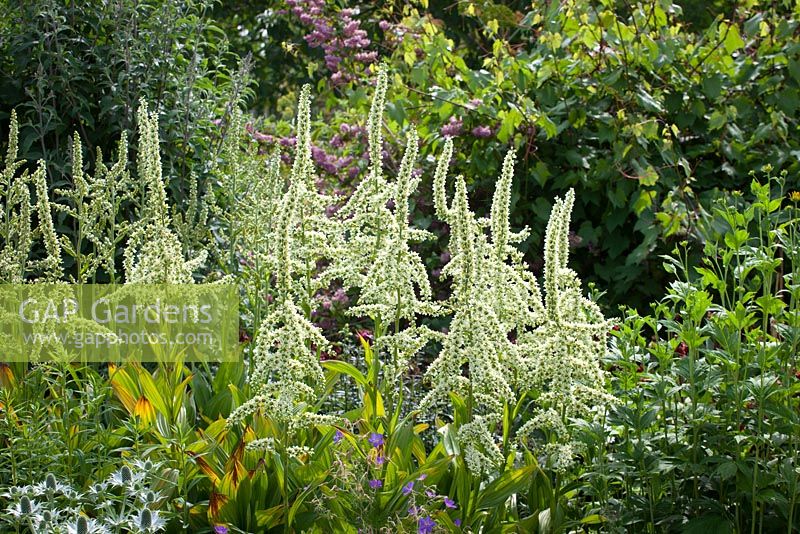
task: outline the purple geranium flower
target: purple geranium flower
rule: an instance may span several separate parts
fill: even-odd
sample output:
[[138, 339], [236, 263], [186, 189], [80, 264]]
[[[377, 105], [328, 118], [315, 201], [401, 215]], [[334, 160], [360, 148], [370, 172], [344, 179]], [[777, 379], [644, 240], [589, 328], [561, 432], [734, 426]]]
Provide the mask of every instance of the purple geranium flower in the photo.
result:
[[448, 497], [444, 497], [444, 503], [446, 507], [450, 509], [454, 509], [457, 507], [454, 501]]
[[418, 534], [429, 534], [433, 532], [433, 528], [436, 526], [436, 522], [428, 516], [419, 519], [418, 524]]
[[384, 443], [384, 438], [382, 434], [373, 432], [369, 435], [368, 442], [374, 447], [381, 447]]
[[407, 483], [407, 484], [403, 486], [402, 491], [403, 495], [409, 495], [413, 490], [414, 482], [412, 481]]
[[378, 489], [382, 488], [383, 484], [381, 480], [375, 479], [369, 480], [369, 484], [370, 488], [374, 489]]

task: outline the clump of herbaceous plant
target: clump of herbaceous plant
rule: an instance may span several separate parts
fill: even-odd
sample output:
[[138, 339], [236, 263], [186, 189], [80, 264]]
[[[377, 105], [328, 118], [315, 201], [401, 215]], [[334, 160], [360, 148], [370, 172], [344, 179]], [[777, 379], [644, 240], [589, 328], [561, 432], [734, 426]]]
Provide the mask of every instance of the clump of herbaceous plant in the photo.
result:
[[[451, 206], [447, 206], [445, 192], [438, 191], [437, 211], [451, 227], [450, 247], [452, 258], [441, 274], [453, 279], [453, 292], [448, 305], [453, 314], [448, 333], [444, 339], [441, 351], [428, 369], [425, 377], [433, 389], [421, 400], [424, 408], [446, 400], [452, 392], [466, 400], [467, 419], [459, 428], [458, 436], [464, 450], [465, 461], [471, 470], [477, 474], [493, 471], [502, 461], [502, 453], [494, 441], [492, 429], [500, 420], [504, 404], [514, 402], [516, 369], [520, 366], [518, 350], [508, 337], [513, 325], [504, 321], [496, 306], [495, 296], [499, 290], [495, 273], [498, 257], [485, 230], [491, 221], [476, 218], [469, 206], [465, 180], [459, 175], [456, 179], [455, 193]], [[437, 173], [435, 183], [440, 188], [444, 186], [444, 177]], [[442, 158], [449, 157], [447, 148]]]
[[[0, 214], [0, 237], [2, 241], [0, 252], [0, 281], [7, 283], [22, 283], [31, 275], [38, 276], [37, 280], [45, 282], [54, 282], [62, 277], [61, 247], [56, 235], [48, 192], [46, 166], [41, 159], [32, 175], [26, 168], [20, 175], [17, 171], [25, 165], [24, 161], [17, 160], [19, 129], [16, 112], [12, 110], [10, 122], [9, 140], [4, 164], [0, 177], [0, 197], [5, 207]], [[44, 257], [32, 258], [33, 246], [38, 240], [43, 244]], [[31, 186], [34, 190], [35, 196], [31, 194]]]
[[414, 172], [419, 150], [419, 138], [414, 128], [409, 131], [404, 154], [395, 180], [388, 180], [383, 171], [382, 150], [382, 126], [388, 80], [386, 71], [382, 68], [378, 73], [376, 88], [368, 119], [370, 166], [367, 176], [358, 186], [351, 197], [338, 213], [343, 231], [327, 277], [340, 279], [345, 289], [358, 288], [358, 301], [347, 313], [352, 316], [370, 318], [373, 323], [375, 359], [373, 365], [379, 365], [383, 355], [381, 389], [398, 411], [401, 406], [404, 387], [402, 380], [410, 359], [439, 334], [418, 323], [419, 316], [438, 314], [439, 308], [432, 300], [432, 291], [422, 258], [412, 248], [413, 243], [434, 238], [431, 233], [409, 226], [409, 201], [420, 183], [420, 175]]
[[[67, 204], [53, 204], [54, 208], [66, 214], [74, 221], [76, 229], [72, 238], [62, 233], [60, 242], [64, 251], [75, 260], [75, 272], [69, 276], [73, 283], [85, 283], [96, 280], [99, 271], [105, 271], [112, 284], [117, 281], [115, 262], [117, 246], [125, 237], [130, 226], [127, 221], [116, 221], [123, 204], [133, 202], [138, 189], [126, 169], [128, 146], [124, 131], [118, 145], [116, 162], [109, 168], [104, 164], [102, 152], [98, 146], [94, 175], [84, 173], [82, 146], [79, 136], [75, 132], [72, 142], [72, 183], [70, 189], [56, 189], [55, 193], [66, 200]], [[90, 248], [90, 252], [83, 252], [86, 245]]]
[[193, 272], [203, 264], [206, 258], [206, 250], [201, 250], [193, 257], [185, 260], [182, 245], [176, 233], [172, 230], [170, 213], [162, 171], [159, 143], [157, 113], [148, 111], [147, 103], [142, 101], [137, 114], [139, 138], [139, 149], [137, 163], [139, 179], [144, 185], [143, 200], [140, 207], [139, 219], [131, 228], [123, 259], [126, 282], [144, 284], [160, 284], [165, 283], [184, 284], [193, 283]]
[[558, 470], [564, 469], [569, 465], [580, 448], [570, 435], [570, 422], [575, 419], [591, 420], [598, 415], [598, 407], [614, 403], [615, 399], [605, 391], [605, 371], [598, 365], [606, 350], [606, 336], [611, 326], [610, 321], [605, 320], [597, 304], [582, 295], [579, 279], [574, 271], [568, 268], [568, 237], [570, 216], [574, 200], [574, 191], [570, 190], [563, 199], [556, 199], [545, 233], [545, 302], [536, 302], [537, 308], [545, 310], [538, 320], [520, 331], [518, 345], [522, 355], [519, 380], [537, 395], [530, 419], [516, 432], [520, 441], [547, 455], [551, 466]]
[[593, 417], [593, 406], [611, 401], [604, 391], [604, 374], [599, 366], [609, 325], [595, 304], [582, 296], [578, 277], [567, 267], [569, 218], [574, 198], [572, 190], [555, 203], [547, 228], [545, 258], [545, 296], [514, 245], [525, 238], [527, 230], [515, 233], [510, 230], [509, 217], [514, 158], [513, 151], [507, 154], [493, 200], [489, 218], [477, 218], [470, 209], [464, 177], [456, 177], [454, 198], [448, 206], [446, 188], [446, 171], [452, 148], [448, 140], [434, 176], [434, 204], [437, 215], [451, 226], [450, 249], [453, 257], [442, 273], [453, 280], [453, 293], [447, 305], [452, 312], [452, 320], [441, 351], [425, 374], [432, 388], [421, 403], [425, 408], [446, 401], [452, 392], [466, 402], [467, 420], [461, 424], [458, 433], [468, 467], [475, 473], [488, 473], [498, 469], [503, 461], [503, 453], [493, 436], [507, 406], [513, 408], [528, 395], [535, 399], [527, 420], [517, 432], [518, 441], [547, 456], [555, 468], [564, 468], [574, 458], [575, 446], [568, 429], [572, 417]]
[[[259, 327], [252, 359], [251, 383], [255, 396], [234, 411], [228, 419], [229, 426], [239, 423], [254, 413], [267, 415], [288, 433], [304, 426], [335, 420], [307, 410], [317, 401], [317, 387], [325, 382], [323, 372], [319, 362], [319, 351], [324, 350], [328, 344], [318, 327], [309, 320], [310, 310], [307, 314], [294, 300], [308, 297], [310, 270], [316, 267], [316, 260], [311, 267], [306, 263], [318, 253], [313, 244], [323, 239], [311, 240], [310, 235], [316, 230], [312, 216], [319, 204], [311, 189], [313, 168], [310, 149], [310, 87], [305, 85], [300, 97], [297, 122], [297, 152], [288, 180], [288, 190], [283, 193], [274, 214], [275, 230], [271, 237], [274, 256], [274, 275], [277, 282], [275, 303]], [[273, 450], [275, 438], [270, 437], [250, 442], [249, 447]], [[273, 166], [268, 173], [277, 173], [279, 158], [273, 158]], [[286, 452], [288, 444], [283, 435], [282, 452]], [[297, 272], [304, 273], [307, 277], [294, 277]], [[269, 181], [278, 182], [276, 176], [271, 176]]]

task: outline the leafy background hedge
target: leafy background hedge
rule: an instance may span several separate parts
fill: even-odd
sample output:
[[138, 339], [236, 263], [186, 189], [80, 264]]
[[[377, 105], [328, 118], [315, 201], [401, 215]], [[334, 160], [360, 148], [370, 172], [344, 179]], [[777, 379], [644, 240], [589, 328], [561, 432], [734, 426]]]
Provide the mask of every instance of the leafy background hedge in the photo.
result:
[[[535, 268], [550, 198], [574, 186], [577, 193], [574, 243], [577, 271], [607, 291], [606, 305], [624, 302], [640, 306], [664, 290], [659, 255], [684, 238], [696, 239], [696, 216], [721, 189], [744, 189], [750, 174], [769, 162], [775, 170], [797, 171], [797, 110], [800, 105], [800, 46], [796, 43], [797, 22], [791, 2], [704, 3], [656, 1], [639, 4], [612, 1], [522, 2], [425, 2], [378, 5], [338, 2], [190, 2], [179, 7], [170, 1], [114, 2], [98, 7], [47, 0], [4, 4], [0, 40], [0, 110], [19, 108], [23, 124], [21, 147], [28, 160], [47, 155], [55, 186], [63, 174], [69, 133], [77, 128], [93, 156], [99, 148], [109, 155], [121, 129], [132, 130], [135, 105], [142, 96], [159, 106], [167, 167], [175, 193], [185, 195], [184, 183], [193, 171], [202, 176], [217, 137], [212, 120], [225, 115], [224, 96], [247, 89], [256, 124], [264, 124], [265, 146], [287, 134], [296, 89], [309, 80], [324, 94], [316, 108], [319, 146], [327, 155], [355, 157], [352, 166], [333, 169], [335, 178], [347, 184], [364, 165], [363, 146], [341, 134], [343, 125], [364, 125], [367, 103], [364, 87], [377, 61], [387, 62], [395, 76], [387, 126], [398, 135], [413, 122], [420, 128], [422, 158], [440, 150], [444, 128], [455, 118], [456, 152], [455, 171], [470, 179], [474, 197], [488, 199], [506, 147], [511, 143], [519, 152], [514, 201], [514, 220], [533, 229], [527, 247]], [[249, 82], [230, 87], [241, 57], [249, 57]], [[352, 20], [365, 38], [348, 49], [346, 20]], [[312, 33], [328, 23], [333, 35], [321, 43]], [[420, 197], [419, 216], [424, 226], [430, 199]], [[359, 61], [357, 54], [372, 52], [373, 60]], [[342, 59], [334, 66], [326, 60], [330, 55]], [[343, 19], [343, 9], [358, 9]], [[345, 137], [344, 147], [333, 137]]]

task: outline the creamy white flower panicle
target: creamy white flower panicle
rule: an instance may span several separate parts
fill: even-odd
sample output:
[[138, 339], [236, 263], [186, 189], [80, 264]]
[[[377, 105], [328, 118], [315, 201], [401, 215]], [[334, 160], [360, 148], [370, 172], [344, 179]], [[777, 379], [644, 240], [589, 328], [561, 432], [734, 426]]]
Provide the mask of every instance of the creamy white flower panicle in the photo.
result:
[[[326, 349], [327, 342], [318, 329], [306, 319], [291, 299], [287, 298], [277, 305], [275, 310], [267, 316], [261, 326], [253, 359], [253, 368], [249, 379], [258, 396], [281, 398], [291, 403], [315, 401], [315, 390], [311, 384], [318, 386], [324, 382], [324, 375], [315, 349]], [[274, 416], [280, 414], [268, 414]]]
[[345, 290], [355, 287], [364, 287], [366, 283], [365, 278], [369, 270], [377, 260], [377, 256], [383, 248], [394, 217], [388, 205], [393, 195], [392, 188], [384, 177], [382, 165], [383, 138], [382, 133], [382, 119], [385, 106], [388, 78], [385, 69], [380, 69], [367, 123], [369, 144], [370, 164], [366, 177], [361, 181], [345, 204], [335, 215], [341, 223], [337, 249], [330, 251], [332, 263], [325, 278], [329, 280], [336, 279], [340, 280]]
[[17, 160], [18, 144], [18, 124], [16, 110], [11, 111], [10, 128], [7, 151], [2, 172], [0, 172], [0, 196], [5, 205], [5, 210], [0, 210], [0, 233], [3, 239], [3, 247], [0, 251], [0, 281], [7, 283], [21, 283], [28, 268], [28, 260], [33, 240], [33, 234], [31, 216], [31, 198], [26, 171], [22, 176], [17, 176], [17, 171], [24, 165], [24, 161]]
[[475, 278], [475, 274], [481, 272], [481, 266], [476, 264], [480, 259], [480, 248], [482, 235], [479, 231], [478, 223], [469, 208], [466, 186], [463, 176], [457, 176], [455, 193], [450, 211], [451, 237], [449, 247], [452, 255], [451, 260], [442, 270], [442, 275], [452, 277], [454, 281], [453, 295], [451, 299], [454, 308], [464, 307], [473, 296], [474, 288], [479, 288], [480, 284]]
[[524, 241], [529, 233], [527, 227], [518, 232], [512, 232], [510, 225], [511, 198], [515, 156], [513, 150], [509, 150], [504, 160], [501, 175], [497, 183], [491, 208], [489, 225], [493, 250], [486, 260], [491, 266], [488, 270], [494, 274], [491, 282], [495, 312], [503, 323], [511, 330], [529, 324], [536, 323], [543, 310], [535, 304], [540, 300], [539, 288], [535, 278], [524, 261], [522, 252], [511, 245]]
[[279, 230], [278, 220], [282, 213], [282, 204], [287, 180], [281, 171], [280, 150], [276, 147], [266, 160], [263, 170], [263, 175], [259, 175], [259, 169], [252, 169], [252, 173], [248, 171], [249, 185], [238, 204], [237, 217], [239, 221], [239, 252], [253, 271], [254, 276], [268, 276], [277, 270], [275, 233]]
[[103, 268], [113, 281], [117, 281], [115, 261], [118, 240], [127, 234], [130, 226], [128, 221], [116, 221], [121, 205], [132, 200], [138, 192], [138, 185], [133, 181], [127, 169], [128, 161], [128, 147], [127, 134], [123, 132], [117, 147], [116, 161], [109, 169], [102, 160], [102, 153], [98, 147], [95, 173], [88, 179], [90, 199], [86, 211], [86, 216], [89, 223], [86, 237], [93, 244], [95, 251], [94, 258], [85, 276], [87, 281], [98, 268]]
[[[318, 305], [314, 298], [317, 291], [326, 287], [329, 282], [321, 266], [324, 261], [330, 259], [340, 240], [339, 222], [326, 214], [326, 208], [334, 203], [333, 199], [319, 190], [316, 184], [316, 176], [311, 154], [312, 143], [310, 126], [311, 122], [311, 87], [307, 84], [302, 89], [298, 103], [298, 109], [296, 121], [296, 144], [295, 157], [288, 179], [289, 189], [287, 193], [292, 196], [290, 212], [294, 222], [288, 226], [292, 242], [289, 260], [292, 272], [297, 274], [291, 288], [298, 303], [308, 312]], [[279, 221], [276, 231], [282, 233], [285, 223]], [[283, 246], [282, 238], [272, 236], [278, 246]], [[283, 209], [283, 217], [287, 217], [287, 209]]]
[[265, 319], [260, 328], [252, 361], [253, 369], [249, 379], [255, 393], [254, 397], [237, 408], [227, 420], [228, 427], [242, 422], [250, 415], [259, 413], [283, 424], [287, 424], [289, 429], [295, 429], [305, 426], [338, 423], [340, 418], [309, 412], [307, 407], [317, 401], [317, 390], [324, 382], [324, 374], [320, 365], [317, 350], [326, 350], [328, 343], [317, 327], [308, 321], [290, 298], [284, 298]]
[[453, 153], [453, 142], [451, 137], [447, 137], [445, 141], [442, 153], [438, 159], [433, 181], [433, 194], [435, 214], [438, 218], [444, 222], [449, 222], [450, 218], [450, 211], [447, 200], [446, 187], [446, 181], [447, 173]]
[[513, 150], [509, 150], [504, 160], [501, 175], [496, 184], [491, 209], [491, 234], [497, 257], [501, 263], [507, 258], [510, 239], [510, 214], [512, 185], [515, 155]]
[[458, 440], [463, 450], [464, 459], [470, 471], [477, 475], [493, 473], [503, 462], [504, 457], [492, 434], [489, 430], [497, 421], [493, 418], [478, 416], [471, 421], [462, 425], [458, 431]]
[[171, 222], [163, 179], [160, 159], [157, 114], [148, 112], [147, 104], [143, 99], [137, 115], [140, 138], [138, 160], [138, 171], [140, 179], [146, 186], [139, 221], [133, 226], [123, 259], [127, 283], [193, 283], [193, 272], [204, 263], [207, 255], [205, 250], [201, 251], [193, 258], [184, 261], [182, 243], [170, 227]]
[[296, 153], [291, 172], [291, 176], [293, 180], [300, 179], [304, 180], [305, 186], [309, 189], [314, 189], [314, 185], [312, 179], [313, 171], [313, 167], [311, 147], [311, 132], [310, 128], [311, 116], [310, 112], [311, 96], [311, 88], [310, 84], [305, 84], [301, 90], [298, 105], [298, 111], [295, 124], [297, 144]]
[[61, 259], [61, 247], [56, 233], [51, 210], [51, 203], [49, 199], [45, 164], [43, 160], [39, 160], [37, 169], [32, 176], [37, 196], [37, 213], [39, 224], [38, 229], [46, 251], [46, 257], [36, 266], [41, 269], [43, 273], [42, 281], [53, 282], [60, 280], [63, 275]]
[[68, 235], [61, 235], [61, 245], [64, 251], [75, 259], [78, 271], [69, 275], [73, 282], [86, 283], [93, 278], [102, 267], [112, 280], [116, 280], [115, 260], [117, 243], [126, 235], [129, 223], [116, 221], [122, 203], [134, 199], [137, 189], [126, 170], [127, 164], [127, 137], [124, 131], [118, 145], [116, 162], [109, 168], [104, 164], [102, 152], [98, 147], [94, 173], [90, 175], [83, 171], [82, 145], [77, 132], [73, 135], [72, 166], [72, 187], [67, 189], [56, 189], [55, 194], [67, 200], [66, 204], [53, 203], [53, 208], [74, 220], [77, 227], [73, 242]]
[[353, 315], [366, 315], [384, 324], [399, 320], [412, 320], [419, 313], [432, 313], [435, 308], [431, 301], [432, 293], [424, 264], [418, 254], [410, 249], [409, 240], [427, 237], [426, 233], [408, 227], [410, 195], [416, 190], [419, 180], [412, 177], [413, 166], [418, 154], [418, 138], [415, 130], [410, 130], [405, 153], [393, 191], [394, 213], [382, 238], [375, 259], [369, 266], [359, 285], [361, 292], [357, 305], [348, 310]]
[[597, 304], [582, 295], [579, 280], [575, 272], [567, 267], [569, 221], [575, 194], [571, 189], [565, 197], [555, 202], [545, 236], [545, 314], [541, 323], [521, 331], [517, 342], [523, 355], [523, 365], [520, 369], [520, 381], [528, 388], [539, 392], [532, 416], [518, 431], [517, 437], [545, 454], [550, 454], [554, 468], [562, 469], [566, 467], [578, 448], [568, 430], [570, 421], [574, 418], [591, 419], [597, 416], [596, 406], [606, 406], [616, 401], [605, 389], [605, 373], [599, 365], [606, 348], [606, 336], [611, 324], [603, 316]]
[[453, 294], [449, 304], [454, 314], [440, 353], [427, 370], [425, 377], [433, 387], [421, 402], [425, 408], [446, 399], [451, 391], [465, 398], [472, 397], [475, 412], [486, 416], [487, 420], [496, 420], [502, 412], [503, 402], [513, 402], [516, 372], [518, 365], [517, 347], [508, 339], [510, 327], [502, 322], [496, 312], [494, 303], [493, 278], [491, 270], [497, 262], [493, 249], [469, 207], [465, 181], [460, 175], [456, 180], [456, 191], [450, 210], [451, 240], [450, 247], [453, 257], [442, 273], [453, 278]]

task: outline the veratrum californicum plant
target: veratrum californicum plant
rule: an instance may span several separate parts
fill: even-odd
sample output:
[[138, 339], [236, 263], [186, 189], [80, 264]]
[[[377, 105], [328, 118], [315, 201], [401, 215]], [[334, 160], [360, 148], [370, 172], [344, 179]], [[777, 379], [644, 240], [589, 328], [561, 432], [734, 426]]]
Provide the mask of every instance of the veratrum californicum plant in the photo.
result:
[[206, 258], [206, 250], [199, 251], [195, 257], [184, 261], [183, 248], [177, 235], [171, 228], [171, 219], [162, 172], [159, 145], [157, 114], [148, 112], [147, 104], [143, 99], [137, 114], [139, 134], [139, 147], [137, 163], [139, 178], [145, 185], [144, 201], [140, 207], [139, 220], [133, 226], [124, 252], [123, 261], [127, 283], [150, 284], [189, 284], [194, 282], [193, 272], [201, 266]]
[[[227, 424], [234, 424], [257, 411], [294, 425], [324, 420], [322, 416], [305, 411], [317, 399], [313, 385], [324, 382], [318, 354], [328, 343], [310, 319], [314, 291], [336, 280], [346, 288], [358, 288], [360, 297], [349, 313], [372, 318], [379, 330], [375, 346], [394, 356], [384, 370], [384, 379], [398, 384], [410, 357], [432, 338], [442, 340], [442, 348], [424, 376], [432, 388], [420, 404], [427, 410], [448, 401], [451, 391], [466, 399], [470, 419], [458, 430], [467, 465], [475, 472], [492, 472], [504, 457], [493, 436], [504, 409], [532, 390], [537, 401], [517, 434], [518, 442], [548, 456], [556, 469], [567, 465], [576, 450], [568, 428], [573, 417], [593, 417], [593, 407], [613, 400], [604, 391], [605, 376], [599, 366], [609, 325], [593, 302], [582, 296], [578, 277], [567, 267], [569, 219], [574, 196], [572, 191], [555, 203], [546, 232], [544, 295], [515, 244], [524, 240], [528, 231], [511, 232], [509, 219], [515, 153], [507, 153], [488, 218], [477, 218], [470, 208], [465, 179], [456, 176], [453, 200], [448, 204], [446, 187], [448, 163], [454, 149], [448, 139], [433, 176], [435, 214], [451, 227], [451, 261], [442, 272], [453, 281], [452, 297], [445, 302], [433, 302], [424, 264], [409, 244], [431, 236], [408, 225], [409, 200], [419, 183], [412, 170], [419, 150], [416, 132], [408, 133], [406, 150], [396, 180], [390, 181], [383, 173], [381, 123], [388, 82], [385, 71], [380, 70], [368, 121], [370, 164], [368, 174], [334, 218], [323, 214], [327, 198], [316, 190], [310, 151], [310, 98], [308, 86], [301, 93], [296, 124], [297, 140], [295, 159], [288, 180], [280, 179], [278, 152], [270, 157], [271, 172], [261, 199], [273, 200], [267, 210], [275, 231], [252, 231], [253, 241], [271, 256], [270, 270], [278, 284], [276, 301], [257, 332], [251, 379], [256, 396], [233, 413]], [[452, 317], [447, 336], [416, 325], [418, 316], [446, 313]], [[319, 269], [321, 259], [329, 266]]]
[[[329, 345], [318, 327], [311, 323], [294, 301], [298, 285], [293, 276], [294, 271], [298, 252], [311, 256], [316, 253], [304, 242], [297, 246], [294, 242], [307, 236], [304, 215], [317, 204], [311, 190], [313, 166], [311, 162], [310, 115], [310, 86], [306, 85], [301, 92], [296, 123], [298, 129], [296, 158], [288, 180], [289, 187], [282, 197], [276, 219], [274, 238], [275, 267], [278, 293], [274, 307], [260, 325], [253, 354], [250, 378], [255, 396], [236, 409], [228, 418], [227, 426], [238, 424], [251, 414], [262, 413], [287, 426], [289, 431], [306, 425], [338, 422], [339, 419], [310, 412], [306, 409], [317, 400], [315, 387], [325, 383], [318, 353]], [[271, 448], [268, 439], [255, 441], [248, 445], [252, 448]], [[301, 281], [300, 297], [309, 296], [303, 290]], [[273, 158], [275, 166], [280, 158]]]
[[443, 269], [443, 275], [453, 277], [454, 289], [449, 303], [453, 318], [441, 351], [425, 375], [433, 388], [422, 401], [423, 407], [446, 400], [451, 391], [465, 398], [472, 420], [460, 428], [459, 435], [469, 468], [477, 472], [491, 472], [504, 459], [494, 441], [492, 429], [500, 420], [505, 403], [513, 406], [521, 394], [531, 391], [537, 392], [537, 400], [528, 420], [516, 433], [519, 440], [548, 455], [554, 468], [563, 468], [574, 457], [575, 445], [568, 431], [569, 421], [574, 417], [589, 418], [594, 416], [593, 407], [613, 401], [605, 391], [605, 376], [599, 365], [605, 346], [606, 334], [610, 326], [595, 303], [582, 296], [578, 276], [567, 267], [569, 220], [574, 197], [572, 189], [554, 205], [546, 231], [545, 256], [545, 298], [523, 260], [521, 252], [511, 245], [525, 239], [527, 232], [510, 232], [509, 218], [514, 156], [510, 150], [505, 160], [488, 219], [477, 219], [469, 208], [465, 180], [457, 176], [453, 203], [448, 207], [445, 186], [446, 162], [453, 148], [447, 143], [434, 179], [434, 199], [437, 215], [450, 225], [452, 261]]

